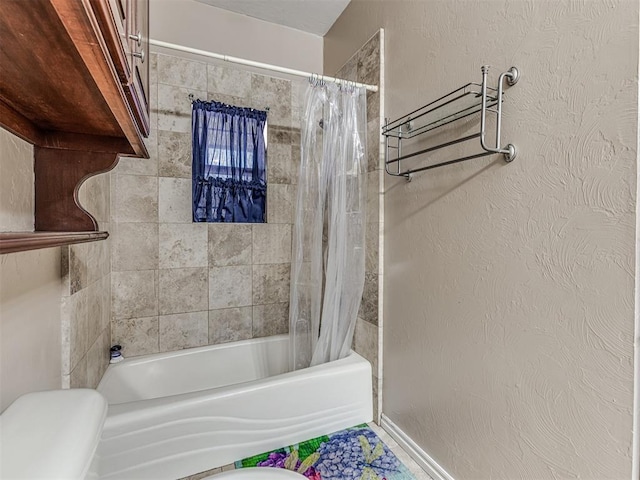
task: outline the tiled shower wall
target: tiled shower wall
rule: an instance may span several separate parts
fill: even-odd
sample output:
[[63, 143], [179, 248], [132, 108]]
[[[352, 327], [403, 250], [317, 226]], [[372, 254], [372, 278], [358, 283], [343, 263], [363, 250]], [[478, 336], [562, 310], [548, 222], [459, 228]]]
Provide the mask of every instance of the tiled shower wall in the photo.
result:
[[[100, 241], [61, 247], [62, 298], [61, 309], [62, 355], [62, 388], [96, 388], [108, 365], [110, 341], [111, 282], [110, 269], [110, 239]], [[101, 230], [109, 231], [110, 179], [109, 174], [102, 174], [90, 178], [81, 186], [79, 194], [80, 203], [95, 217]]]
[[[288, 329], [288, 310], [292, 217], [299, 160], [299, 89], [304, 83], [255, 74], [228, 66], [223, 67], [154, 52], [151, 56], [151, 85], [152, 131], [149, 144], [151, 158], [147, 160], [122, 158], [112, 175], [112, 341], [123, 345], [125, 357], [285, 333]], [[195, 97], [262, 109], [269, 107], [267, 224], [223, 224], [191, 223], [191, 109], [189, 93]]]
[[365, 286], [354, 337], [354, 350], [370, 361], [372, 365], [374, 419], [378, 421], [381, 408], [382, 354], [382, 269], [383, 195], [384, 170], [380, 135], [383, 119], [382, 113], [384, 85], [382, 76], [383, 44], [383, 31], [379, 30], [361, 49], [356, 52], [335, 75], [340, 78], [379, 86], [379, 92], [367, 92], [367, 153], [368, 157], [367, 190], [368, 199], [367, 208], [366, 252]]
[[[112, 342], [123, 344], [126, 357], [284, 333], [288, 332], [288, 306], [292, 224], [300, 155], [301, 90], [307, 87], [304, 80], [288, 80], [251, 73], [228, 65], [220, 66], [155, 52], [151, 57], [151, 79], [152, 131], [149, 144], [151, 158], [147, 160], [122, 158], [112, 175], [112, 317], [111, 322]], [[263, 109], [269, 107], [267, 224], [219, 224], [191, 223], [191, 146], [189, 93], [198, 98]], [[378, 406], [380, 320], [379, 293], [381, 281], [379, 238], [382, 226], [380, 200], [382, 171], [380, 167], [380, 92], [367, 95], [368, 183], [367, 260], [365, 288], [354, 340], [354, 348], [373, 364], [374, 408]], [[376, 34], [345, 66], [337, 76], [372, 84], [380, 83], [380, 34]]]

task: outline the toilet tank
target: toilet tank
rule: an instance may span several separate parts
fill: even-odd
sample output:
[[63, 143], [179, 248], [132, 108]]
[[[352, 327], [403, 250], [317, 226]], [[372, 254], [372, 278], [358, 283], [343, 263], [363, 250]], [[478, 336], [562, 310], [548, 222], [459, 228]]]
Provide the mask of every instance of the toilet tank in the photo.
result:
[[24, 395], [11, 404], [0, 417], [0, 479], [83, 479], [87, 474], [100, 439], [107, 410], [107, 403], [103, 396], [94, 390], [86, 389], [73, 389], [38, 392]]

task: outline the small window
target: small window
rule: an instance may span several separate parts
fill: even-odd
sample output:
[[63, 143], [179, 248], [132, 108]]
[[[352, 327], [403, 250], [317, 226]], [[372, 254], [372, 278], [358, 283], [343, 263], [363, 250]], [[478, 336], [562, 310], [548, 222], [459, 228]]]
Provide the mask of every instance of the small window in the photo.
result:
[[193, 150], [193, 222], [217, 222], [260, 223], [266, 221], [266, 146], [267, 112], [253, 109], [232, 106], [216, 102], [203, 102], [198, 100], [193, 103], [192, 120]]

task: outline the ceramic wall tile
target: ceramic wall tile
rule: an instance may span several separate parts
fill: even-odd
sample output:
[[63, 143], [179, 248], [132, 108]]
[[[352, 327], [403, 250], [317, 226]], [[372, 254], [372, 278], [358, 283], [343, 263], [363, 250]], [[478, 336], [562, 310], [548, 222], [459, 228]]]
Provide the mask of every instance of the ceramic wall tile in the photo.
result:
[[252, 338], [252, 306], [233, 308], [214, 310], [209, 311], [209, 344], [217, 344], [248, 339]]
[[160, 315], [199, 311], [203, 311], [208, 309], [208, 268], [204, 267], [200, 268], [191, 268], [161, 269], [159, 272], [159, 311]]
[[287, 80], [255, 74], [251, 74], [251, 101], [257, 105], [253, 108], [263, 109], [269, 107], [268, 118], [269, 125], [280, 125], [289, 127], [291, 124], [291, 82]]
[[270, 224], [292, 224], [296, 198], [295, 196], [297, 191], [294, 185], [284, 184], [268, 184], [267, 189], [267, 222]]
[[209, 266], [219, 266], [250, 265], [252, 262], [252, 226], [248, 224], [216, 223], [210, 223], [208, 226], [208, 258]]
[[365, 244], [365, 271], [371, 273], [379, 273], [379, 235], [380, 223], [366, 223]]
[[377, 85], [379, 84], [380, 72], [380, 49], [379, 32], [365, 44], [359, 52], [357, 64], [357, 80], [362, 83]]
[[292, 144], [291, 147], [292, 175], [291, 173], [291, 184], [297, 184], [298, 182], [299, 171], [301, 163], [301, 146], [298, 144]]
[[107, 238], [106, 240], [95, 242], [91, 242], [86, 244], [88, 248], [87, 251], [88, 258], [87, 265], [87, 280], [89, 284], [91, 284], [99, 280], [110, 273], [111, 268], [111, 238]]
[[171, 85], [203, 91], [207, 89], [207, 65], [204, 63], [174, 56], [157, 54], [157, 79], [158, 83]]
[[233, 96], [217, 93], [213, 93], [209, 92], [207, 95], [207, 101], [213, 101], [239, 107], [250, 107], [251, 103], [249, 98]]
[[150, 223], [158, 221], [158, 177], [134, 175], [115, 175], [115, 181], [116, 183], [115, 188], [114, 213], [113, 218], [118, 222], [135, 222]]
[[87, 387], [96, 389], [108, 365], [110, 353], [110, 333], [109, 329], [104, 329], [97, 338], [88, 350], [86, 356], [86, 365]]
[[87, 384], [87, 366], [86, 357], [83, 357], [82, 359], [70, 374], [70, 388], [86, 388]]
[[196, 223], [194, 224], [177, 224], [161, 223], [159, 226], [159, 264], [160, 268], [177, 268], [200, 267], [207, 266], [208, 262], [207, 257], [207, 224]]
[[192, 157], [191, 153], [192, 147], [192, 137], [190, 133], [165, 131], [161, 130], [158, 133], [158, 175], [161, 177], [171, 177], [192, 179]]
[[358, 66], [360, 51], [359, 51], [350, 58], [336, 74], [336, 77], [339, 78], [351, 81], [358, 81]]
[[102, 278], [98, 283], [100, 296], [99, 300], [102, 304], [101, 312], [102, 316], [100, 320], [100, 325], [102, 329], [108, 328], [110, 324], [112, 311], [111, 306], [112, 308], [111, 299], [112, 301], [111, 292], [111, 273]]
[[192, 223], [192, 179], [159, 177], [159, 223]]
[[[151, 176], [153, 177], [158, 175], [157, 135], [156, 131], [149, 135], [154, 137], [146, 140], [147, 147], [151, 158], [146, 159], [142, 158], [126, 157], [123, 156], [119, 158], [118, 164], [114, 171], [114, 173], [121, 175], [134, 175]], [[154, 153], [152, 153], [150, 146], [153, 146]]]
[[87, 178], [81, 185], [78, 194], [78, 199], [83, 208], [89, 212], [96, 220], [99, 224], [109, 221], [109, 207], [110, 177], [108, 173], [104, 173]]
[[379, 416], [381, 412], [379, 410], [379, 381], [377, 375], [372, 375], [372, 390], [373, 410], [373, 414], [374, 422], [379, 423]]
[[138, 271], [112, 272], [112, 314], [116, 319], [148, 317], [158, 315], [157, 282], [156, 271], [152, 270], [145, 271]]
[[269, 185], [278, 184], [288, 184], [297, 183], [297, 166], [293, 161], [291, 143], [277, 143], [268, 138], [267, 159], [267, 181]]
[[253, 337], [256, 338], [289, 333], [289, 302], [276, 303], [263, 305], [253, 305]]
[[72, 295], [78, 292], [87, 286], [88, 286], [88, 273], [87, 269], [88, 257], [88, 243], [69, 246], [69, 278], [70, 294]]
[[375, 273], [365, 273], [365, 279], [360, 313], [363, 319], [369, 323], [376, 325], [378, 324], [378, 283], [379, 277], [376, 271]]
[[370, 223], [377, 222], [379, 221], [380, 205], [380, 191], [379, 187], [380, 183], [380, 171], [376, 170], [367, 173], [366, 184], [367, 195], [366, 216], [366, 221]]
[[291, 234], [292, 228], [290, 224], [253, 224], [253, 264], [279, 264], [291, 262]]
[[367, 119], [369, 120], [380, 117], [380, 96], [379, 92], [367, 91], [366, 95], [367, 109]]
[[149, 53], [149, 81], [150, 85], [157, 85], [158, 81], [158, 58], [160, 54], [153, 52]]
[[113, 320], [111, 324], [111, 344], [120, 344], [123, 348], [122, 353], [125, 357], [131, 357], [159, 352], [159, 324], [157, 315], [152, 317], [120, 319]]
[[112, 241], [113, 248], [112, 263], [112, 267], [114, 271], [140, 270], [152, 270], [158, 268], [158, 223], [119, 223], [116, 228], [114, 237]]
[[227, 68], [215, 65], [208, 65], [207, 69], [208, 81], [207, 91], [211, 93], [243, 98], [247, 98], [251, 97], [252, 90], [251, 79], [251, 73], [235, 68]]
[[86, 294], [87, 290], [84, 289], [71, 297], [70, 325], [69, 336], [69, 367], [72, 371], [85, 354], [88, 347], [88, 331], [89, 327], [88, 322], [88, 299]]
[[214, 267], [209, 269], [209, 307], [211, 310], [236, 307], [248, 306], [252, 304], [252, 266], [227, 266], [225, 267]]
[[381, 129], [381, 123], [379, 118], [375, 117], [367, 122], [367, 167], [368, 171], [378, 170], [384, 167], [380, 156], [381, 144], [382, 140]]
[[204, 99], [208, 97], [206, 91], [162, 84], [158, 84], [158, 130], [181, 132], [189, 133], [191, 130], [191, 101], [188, 95], [192, 95], [198, 99]]
[[259, 305], [273, 303], [283, 303], [289, 301], [290, 264], [285, 264], [253, 265], [253, 305]]
[[101, 281], [96, 281], [86, 288], [84, 293], [86, 297], [87, 333], [87, 342], [86, 347], [89, 348], [95, 341], [103, 330], [102, 322], [104, 305], [102, 301], [102, 293], [99, 289], [103, 286]]
[[67, 296], [71, 295], [70, 288], [71, 279], [70, 276], [70, 246], [61, 246], [60, 249], [60, 276], [62, 288], [62, 295]]
[[173, 351], [181, 349], [202, 346], [208, 344], [208, 311], [159, 316], [159, 341], [160, 351]]
[[277, 144], [282, 145], [292, 145], [296, 143], [299, 145], [299, 140], [300, 130], [292, 128], [288, 126], [269, 124], [267, 136], [269, 145], [273, 145]]
[[371, 363], [373, 372], [377, 372], [378, 368], [378, 328], [374, 325], [359, 318], [356, 323], [355, 338], [356, 351]]
[[305, 80], [293, 80], [291, 83], [291, 127], [296, 128], [300, 128], [303, 112], [305, 105], [304, 100], [304, 96], [309, 83]]

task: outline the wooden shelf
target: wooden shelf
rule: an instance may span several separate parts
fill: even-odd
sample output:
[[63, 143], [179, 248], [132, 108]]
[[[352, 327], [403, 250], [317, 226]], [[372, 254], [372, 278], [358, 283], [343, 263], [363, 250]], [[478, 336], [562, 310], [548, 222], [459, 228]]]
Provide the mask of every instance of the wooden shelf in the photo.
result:
[[[0, 126], [34, 145], [35, 202], [34, 221], [35, 232], [0, 233], [0, 253], [6, 253], [107, 239], [108, 233], [98, 231], [97, 221], [78, 203], [78, 192], [82, 183], [91, 176], [106, 172], [116, 166], [119, 155], [148, 158], [148, 152], [143, 139], [149, 132], [148, 79], [149, 62], [144, 62], [144, 54], [148, 52], [148, 0], [0, 0], [0, 73]], [[134, 43], [128, 30], [123, 30], [124, 26], [139, 34], [140, 40]], [[118, 71], [122, 65], [127, 65], [128, 70]]]
[[102, 232], [94, 231], [90, 232], [16, 232], [0, 233], [0, 254], [10, 253], [52, 247], [103, 240], [109, 237], [108, 232], [100, 231]]

